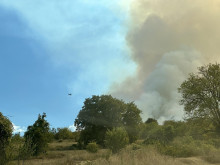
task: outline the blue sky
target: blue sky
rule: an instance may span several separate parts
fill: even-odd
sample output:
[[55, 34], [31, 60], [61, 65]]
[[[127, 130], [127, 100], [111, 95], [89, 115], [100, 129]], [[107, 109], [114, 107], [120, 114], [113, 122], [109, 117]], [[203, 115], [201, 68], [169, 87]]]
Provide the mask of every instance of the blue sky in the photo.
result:
[[[55, 0], [51, 1], [39, 0], [34, 0], [30, 1], [20, 0], [13, 1], [7, 0], [1, 0], [0, 3], [0, 103], [0, 110], [5, 115], [16, 125], [16, 129], [20, 131], [29, 125], [33, 124], [37, 118], [38, 114], [47, 113], [47, 119], [52, 127], [68, 127], [73, 124], [76, 117], [83, 104], [84, 99], [93, 95], [98, 95], [107, 93], [112, 83], [121, 81], [135, 72], [135, 65], [129, 58], [129, 52], [126, 43], [125, 38], [127, 30], [125, 25], [128, 18], [128, 13], [123, 8], [117, 0], [67, 0], [63, 1]], [[69, 91], [73, 96], [68, 96]]]

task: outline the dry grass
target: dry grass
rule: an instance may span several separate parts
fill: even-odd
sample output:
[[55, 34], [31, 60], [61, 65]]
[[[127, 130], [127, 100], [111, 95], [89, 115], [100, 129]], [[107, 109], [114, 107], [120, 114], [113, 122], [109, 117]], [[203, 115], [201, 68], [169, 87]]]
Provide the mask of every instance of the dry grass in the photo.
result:
[[[61, 142], [54, 142], [49, 145], [50, 150], [47, 154], [34, 159], [26, 160], [23, 165], [207, 165], [211, 163], [215, 163], [219, 162], [220, 156], [219, 158], [219, 153], [212, 153], [208, 155], [202, 159], [198, 157], [182, 158], [175, 158], [159, 154], [153, 147], [144, 147], [139, 145], [135, 145], [135, 147], [131, 145], [121, 151], [120, 153], [112, 155], [109, 150], [101, 149], [96, 153], [90, 153], [84, 150], [69, 150], [68, 148], [72, 146], [75, 143], [72, 141], [65, 141]], [[14, 161], [9, 163], [9, 165], [18, 165], [18, 161]], [[22, 164], [22, 162], [19, 163]]]
[[50, 151], [53, 150], [51, 151], [58, 150], [70, 150], [74, 148], [72, 147], [78, 143], [73, 140], [63, 140], [62, 142], [56, 141], [53, 142], [49, 144], [49, 149]]
[[208, 162], [215, 164], [220, 164], [220, 150], [215, 150], [217, 151], [213, 151], [209, 153], [205, 156], [203, 156], [203, 159], [207, 161]]
[[[94, 154], [92, 153], [90, 153], [84, 150], [74, 150], [70, 151], [49, 151], [47, 155], [38, 157], [38, 159], [34, 159], [26, 160], [24, 163], [24, 165], [36, 165], [40, 164], [45, 165], [74, 165], [81, 162], [81, 161], [85, 161], [89, 160], [91, 161], [97, 159], [101, 157], [105, 157], [107, 150], [99, 150], [99, 152]], [[14, 161], [9, 164], [11, 165], [15, 165], [19, 163], [16, 161]]]
[[[47, 153], [47, 154], [36, 157], [38, 158], [33, 158], [24, 162], [24, 165], [75, 165], [81, 162], [82, 161], [90, 160], [91, 161], [102, 157], [106, 157], [106, 155], [108, 152], [108, 150], [101, 149], [96, 153], [90, 153], [84, 150], [71, 150], [73, 145], [76, 144], [76, 143], [70, 140], [65, 140], [61, 142], [55, 141], [53, 143], [49, 144], [49, 150]], [[13, 161], [8, 164], [10, 165], [18, 165], [18, 161]], [[23, 162], [20, 162], [20, 164], [23, 164]]]
[[151, 148], [145, 148], [147, 147], [143, 148], [142, 148], [135, 151], [134, 150], [126, 149], [120, 152], [119, 154], [111, 156], [109, 159], [110, 160], [104, 159], [99, 159], [93, 162], [84, 162], [85, 165], [131, 165], [187, 165], [185, 164], [192, 165], [207, 165], [208, 163], [199, 158], [181, 158], [181, 159], [169, 157], [170, 156], [164, 156], [158, 153], [155, 149]]

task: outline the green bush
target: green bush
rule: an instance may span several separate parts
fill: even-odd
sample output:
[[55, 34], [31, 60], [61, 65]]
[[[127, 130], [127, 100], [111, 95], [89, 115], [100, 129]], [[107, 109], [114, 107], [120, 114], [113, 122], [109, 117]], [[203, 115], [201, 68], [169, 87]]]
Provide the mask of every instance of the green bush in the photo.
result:
[[148, 145], [160, 143], [165, 145], [166, 144], [170, 143], [174, 138], [174, 130], [173, 126], [167, 125], [169, 126], [159, 126], [153, 127], [149, 129], [148, 129], [146, 136], [146, 138], [143, 143], [146, 145]]
[[98, 150], [98, 145], [94, 142], [90, 143], [88, 143], [87, 147], [86, 145], [86, 150], [92, 153], [96, 153]]
[[28, 126], [27, 130], [24, 135], [26, 141], [30, 138], [32, 141], [31, 145], [35, 148], [34, 153], [34, 155], [38, 155], [47, 151], [48, 147], [48, 143], [51, 139], [50, 138], [49, 127], [49, 123], [45, 120], [46, 116], [46, 113], [42, 113], [44, 114], [42, 115], [39, 114], [38, 118], [33, 125], [29, 126]]
[[175, 138], [173, 142], [168, 145], [162, 145], [158, 144], [157, 147], [159, 151], [163, 154], [172, 156], [177, 157], [183, 157], [196, 156], [200, 156], [209, 154], [211, 152], [216, 150], [216, 148], [212, 145], [207, 142], [208, 141], [195, 140], [190, 136], [183, 136], [185, 137], [181, 137]]
[[55, 134], [55, 138], [59, 140], [60, 139], [73, 139], [73, 133], [72, 133], [70, 129], [69, 131], [69, 129], [65, 127], [66, 128], [59, 128], [57, 129], [57, 133]]
[[129, 140], [128, 135], [125, 129], [120, 127], [121, 128], [113, 128], [113, 130], [108, 130], [106, 133], [105, 140], [105, 144], [107, 148], [111, 149], [113, 153], [116, 153], [117, 152], [124, 147], [129, 143]]
[[19, 147], [18, 151], [18, 155], [17, 157], [18, 161], [23, 160], [23, 165], [24, 163], [24, 161], [28, 159], [35, 153], [35, 149], [36, 145], [33, 145], [32, 140], [31, 138], [26, 138], [24, 144]]
[[5, 164], [7, 160], [7, 156], [6, 151], [8, 149], [10, 140], [11, 140], [12, 135], [12, 131], [13, 127], [12, 124], [8, 118], [2, 115], [1, 111], [0, 114], [0, 165], [4, 165]]

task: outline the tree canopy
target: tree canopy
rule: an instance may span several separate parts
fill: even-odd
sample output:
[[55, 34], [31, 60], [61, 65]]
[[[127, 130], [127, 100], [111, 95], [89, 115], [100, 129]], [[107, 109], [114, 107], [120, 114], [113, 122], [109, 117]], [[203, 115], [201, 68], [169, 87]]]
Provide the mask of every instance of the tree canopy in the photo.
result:
[[141, 124], [141, 119], [140, 115], [141, 111], [138, 109], [134, 103], [125, 103], [121, 100], [114, 98], [110, 95], [104, 95], [100, 96], [92, 96], [92, 98], [87, 98], [84, 103], [84, 105], [80, 111], [75, 121], [75, 125], [77, 130], [81, 131], [80, 139], [78, 139], [86, 144], [90, 142], [95, 141], [99, 144], [104, 145], [105, 134], [108, 129], [111, 130], [116, 127], [125, 127], [128, 133], [129, 137], [131, 141], [136, 138], [131, 136], [135, 136], [136, 132], [134, 131], [140, 122]]
[[184, 105], [184, 109], [189, 118], [202, 118], [211, 119], [218, 128], [220, 128], [220, 64], [208, 64], [210, 65], [203, 66], [198, 68], [198, 73], [194, 74], [195, 73], [191, 73], [187, 80], [183, 82], [178, 90], [182, 95], [182, 100], [181, 98], [180, 104]]

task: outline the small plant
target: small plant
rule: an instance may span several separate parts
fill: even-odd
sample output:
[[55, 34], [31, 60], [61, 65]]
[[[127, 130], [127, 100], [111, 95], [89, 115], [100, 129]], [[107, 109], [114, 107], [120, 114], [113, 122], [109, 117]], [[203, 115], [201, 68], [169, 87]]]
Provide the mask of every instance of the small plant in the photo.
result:
[[87, 151], [91, 152], [92, 153], [96, 153], [98, 150], [98, 145], [94, 142], [90, 143], [86, 146]]
[[128, 135], [125, 129], [123, 128], [113, 128], [113, 130], [109, 130], [106, 132], [105, 143], [106, 147], [112, 150], [113, 153], [117, 153], [119, 150], [123, 148], [128, 144], [129, 140]]

